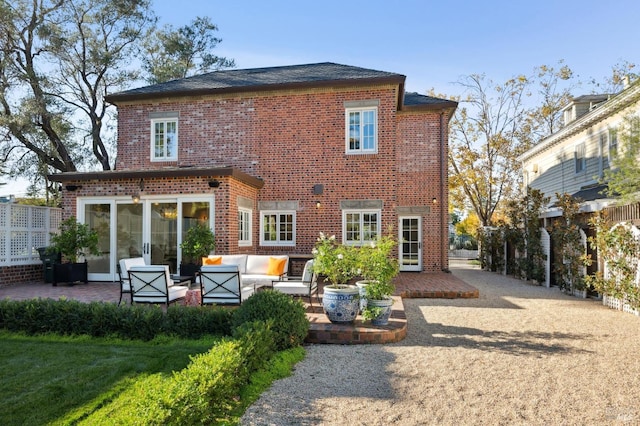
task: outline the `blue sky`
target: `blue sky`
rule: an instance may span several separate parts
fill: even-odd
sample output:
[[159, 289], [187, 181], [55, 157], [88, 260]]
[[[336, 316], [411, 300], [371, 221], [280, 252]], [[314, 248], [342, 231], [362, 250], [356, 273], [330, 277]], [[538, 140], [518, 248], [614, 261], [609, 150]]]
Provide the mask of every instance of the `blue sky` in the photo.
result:
[[640, 2], [633, 0], [608, 1], [576, 0], [507, 1], [357, 0], [346, 1], [326, 0], [315, 2], [271, 0], [254, 1], [246, 0], [223, 1], [185, 0], [183, 8], [177, 11], [173, 0], [156, 0], [155, 9], [162, 22], [180, 26], [186, 24], [197, 15], [208, 15], [219, 28], [218, 36], [224, 40], [217, 49], [219, 55], [234, 58], [238, 68], [248, 68], [321, 62], [334, 62], [405, 74], [407, 90], [422, 93], [433, 87], [437, 93], [458, 94], [462, 90], [453, 83], [464, 75], [484, 73], [498, 83], [514, 75], [531, 73], [534, 67], [544, 64], [555, 65], [561, 58], [584, 80], [593, 77], [599, 80], [609, 74], [611, 66], [623, 59], [633, 62], [640, 62], [638, 47], [640, 36]]
[[[583, 81], [593, 78], [600, 81], [610, 74], [611, 66], [623, 60], [640, 65], [640, 52], [638, 46], [640, 38], [640, 2], [636, 0], [595, 1], [591, 0], [488, 1], [378, 0], [326, 0], [314, 2], [273, 0], [155, 0], [154, 7], [161, 24], [186, 25], [197, 16], [208, 16], [219, 28], [217, 35], [223, 40], [215, 53], [235, 60], [238, 68], [249, 68], [325, 62], [333, 62], [398, 73], [406, 75], [406, 90], [424, 93], [432, 88], [438, 93], [460, 96], [461, 88], [455, 84], [462, 76], [484, 73], [498, 84], [517, 74], [530, 74], [534, 67], [544, 64], [553, 66], [563, 59]], [[26, 186], [25, 181], [11, 182], [0, 190], [0, 194], [22, 195]]]

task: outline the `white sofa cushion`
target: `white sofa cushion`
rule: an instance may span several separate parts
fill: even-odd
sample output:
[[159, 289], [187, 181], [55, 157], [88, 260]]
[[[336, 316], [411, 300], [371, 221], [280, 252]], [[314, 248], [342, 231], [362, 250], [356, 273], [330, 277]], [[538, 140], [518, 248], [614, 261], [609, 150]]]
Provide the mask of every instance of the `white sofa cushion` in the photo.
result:
[[243, 254], [239, 254], [235, 255], [221, 255], [221, 263], [224, 265], [234, 265], [238, 266], [240, 274], [246, 273], [246, 269], [247, 257], [249, 255]]
[[269, 266], [270, 258], [285, 259], [285, 263], [283, 273], [286, 274], [288, 269], [288, 265], [289, 257], [286, 255], [248, 255], [246, 265], [246, 274], [259, 275], [266, 275]]

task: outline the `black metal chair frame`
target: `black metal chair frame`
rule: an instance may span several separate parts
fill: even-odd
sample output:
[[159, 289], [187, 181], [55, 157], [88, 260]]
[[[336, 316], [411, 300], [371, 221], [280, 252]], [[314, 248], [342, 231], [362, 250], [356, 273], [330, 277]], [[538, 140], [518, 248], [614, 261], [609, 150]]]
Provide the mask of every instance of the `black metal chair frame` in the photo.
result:
[[[163, 304], [169, 305], [171, 303], [184, 299], [184, 297], [177, 298], [173, 300], [169, 301], [169, 282], [167, 282], [166, 273], [165, 271], [135, 271], [129, 270], [131, 290], [132, 303]], [[156, 301], [135, 301], [136, 293], [144, 292], [144, 289], [149, 289], [161, 293], [162, 295], [139, 296], [142, 297], [147, 297], [153, 299], [159, 299]], [[134, 277], [145, 283], [139, 290], [135, 291], [134, 281]], [[143, 276], [137, 274], [157, 274], [149, 280], [144, 279]]]
[[[199, 272], [201, 289], [201, 305], [221, 304], [224, 305], [240, 305], [242, 302], [242, 290], [241, 277], [239, 271], [226, 271], [214, 272], [210, 271], [204, 272]], [[238, 282], [237, 292], [223, 286], [226, 284], [234, 279]], [[211, 277], [215, 275], [225, 275], [226, 279], [220, 282]], [[212, 288], [205, 292], [205, 280], [213, 285]], [[208, 297], [214, 297], [218, 299], [222, 299], [222, 301], [204, 301]], [[218, 289], [222, 289], [225, 293], [214, 293]], [[224, 301], [225, 299], [232, 300], [234, 301], [229, 303]]]

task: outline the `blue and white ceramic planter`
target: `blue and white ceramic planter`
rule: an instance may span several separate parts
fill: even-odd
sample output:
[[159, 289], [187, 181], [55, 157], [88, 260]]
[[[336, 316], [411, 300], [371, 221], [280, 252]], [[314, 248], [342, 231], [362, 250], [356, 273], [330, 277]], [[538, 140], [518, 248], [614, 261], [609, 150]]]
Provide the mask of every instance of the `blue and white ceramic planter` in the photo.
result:
[[359, 302], [360, 300], [358, 287], [351, 285], [338, 285], [336, 288], [328, 285], [324, 287], [322, 300], [324, 312], [332, 323], [350, 323], [354, 322], [359, 312]]
[[366, 307], [367, 307], [366, 288], [369, 284], [370, 283], [371, 283], [376, 281], [368, 280], [362, 280], [356, 282], [356, 286], [358, 287], [359, 291], [360, 301], [359, 306], [360, 304], [360, 312], [361, 314]]
[[387, 325], [390, 315], [392, 311], [393, 299], [389, 297], [389, 298], [382, 300], [377, 300], [369, 299], [367, 303], [369, 307], [377, 307], [382, 309], [381, 313], [377, 316], [371, 320], [372, 325], [377, 326], [383, 325]]

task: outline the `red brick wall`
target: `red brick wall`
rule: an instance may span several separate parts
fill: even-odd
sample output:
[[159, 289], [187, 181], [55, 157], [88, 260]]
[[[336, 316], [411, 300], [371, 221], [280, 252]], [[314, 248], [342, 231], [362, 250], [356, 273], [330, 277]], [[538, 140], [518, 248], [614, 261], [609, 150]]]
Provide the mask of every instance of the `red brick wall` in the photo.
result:
[[17, 283], [38, 281], [43, 282], [43, 264], [33, 264], [31, 265], [22, 265], [6, 266], [0, 267], [0, 287]]
[[[220, 187], [213, 190], [207, 186], [208, 177], [160, 179], [145, 183], [145, 194], [163, 194], [216, 193], [216, 231], [219, 252], [265, 252], [310, 253], [320, 231], [342, 238], [341, 200], [383, 200], [382, 229], [394, 226], [394, 234], [398, 227], [396, 209], [400, 206], [430, 206], [431, 212], [423, 218], [425, 245], [424, 270], [438, 271], [445, 267], [440, 256], [439, 235], [446, 236], [440, 223], [440, 205], [447, 206], [437, 189], [440, 184], [440, 115], [432, 113], [397, 114], [397, 86], [388, 85], [345, 89], [331, 89], [262, 93], [190, 99], [186, 98], [120, 105], [118, 125], [119, 136], [117, 170], [155, 169], [180, 166], [211, 167], [231, 166], [264, 180], [264, 188], [257, 190], [232, 179], [223, 179]], [[345, 101], [378, 100], [378, 154], [345, 155]], [[259, 212], [256, 205], [261, 201], [296, 201], [300, 204], [296, 216], [296, 247], [259, 247]], [[150, 115], [154, 112], [179, 112], [178, 162], [150, 162]], [[138, 180], [86, 183], [75, 193], [64, 193], [65, 217], [75, 210], [75, 196], [129, 195], [137, 190]], [[237, 199], [238, 195], [257, 200], [253, 216], [253, 247], [247, 248], [237, 246]], [[325, 185], [323, 195], [313, 195], [312, 189], [315, 184]], [[434, 196], [441, 201], [434, 209], [431, 202]]]

